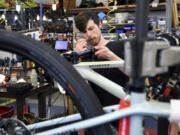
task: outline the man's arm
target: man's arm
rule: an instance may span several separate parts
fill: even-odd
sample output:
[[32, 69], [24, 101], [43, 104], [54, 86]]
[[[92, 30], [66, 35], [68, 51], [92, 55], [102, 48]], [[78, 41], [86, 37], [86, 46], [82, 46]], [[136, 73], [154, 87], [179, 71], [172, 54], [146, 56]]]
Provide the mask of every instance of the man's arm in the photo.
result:
[[[110, 61], [123, 61], [124, 63], [124, 60], [122, 59], [114, 53], [108, 48], [105, 46], [95, 46], [96, 51], [95, 54], [98, 58], [102, 59], [106, 59]], [[123, 73], [124, 69], [122, 68], [119, 68]]]

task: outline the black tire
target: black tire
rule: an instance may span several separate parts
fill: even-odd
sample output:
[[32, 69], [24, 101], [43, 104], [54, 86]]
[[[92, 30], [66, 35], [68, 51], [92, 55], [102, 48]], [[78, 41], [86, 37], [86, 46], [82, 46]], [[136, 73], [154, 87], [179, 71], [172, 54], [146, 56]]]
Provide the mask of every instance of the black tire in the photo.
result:
[[[67, 93], [71, 98], [81, 114], [84, 119], [103, 114], [102, 105], [101, 107], [100, 103], [91, 89], [85, 82], [84, 80], [68, 62], [56, 52], [44, 43], [36, 41], [20, 34], [19, 33], [9, 32], [2, 30], [0, 30], [0, 49], [3, 50], [16, 53], [21, 55], [29, 59], [30, 59], [38, 64], [47, 71], [49, 75], [59, 82], [60, 85], [65, 89]], [[112, 133], [111, 129], [108, 124], [100, 126], [90, 129], [91, 135], [111, 135]]]

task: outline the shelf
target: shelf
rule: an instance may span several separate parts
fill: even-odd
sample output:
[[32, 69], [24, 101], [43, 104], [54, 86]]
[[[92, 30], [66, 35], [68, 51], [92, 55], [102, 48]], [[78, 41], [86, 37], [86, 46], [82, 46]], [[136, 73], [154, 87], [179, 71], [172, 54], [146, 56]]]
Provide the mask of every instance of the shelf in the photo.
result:
[[[82, 11], [91, 10], [92, 10], [98, 13], [99, 12], [103, 12], [107, 13], [109, 11], [108, 8], [104, 7], [98, 7], [94, 8], [80, 8], [70, 9], [67, 11], [67, 15], [68, 14], [74, 15], [77, 14]], [[136, 5], [120, 5], [122, 6], [117, 6], [117, 8], [114, 12], [114, 13], [117, 12], [134, 12], [136, 7]], [[160, 11], [165, 10], [165, 7], [166, 3], [159, 3], [157, 7], [152, 7], [152, 4], [150, 4], [150, 11]], [[180, 2], [177, 2], [177, 8], [180, 8]], [[114, 8], [111, 6], [109, 6], [109, 8]]]
[[[126, 26], [124, 25], [129, 26], [134, 26], [136, 24], [134, 23], [110, 23], [109, 25], [116, 26]], [[108, 26], [108, 24], [102, 24], [106, 26], [107, 25]]]

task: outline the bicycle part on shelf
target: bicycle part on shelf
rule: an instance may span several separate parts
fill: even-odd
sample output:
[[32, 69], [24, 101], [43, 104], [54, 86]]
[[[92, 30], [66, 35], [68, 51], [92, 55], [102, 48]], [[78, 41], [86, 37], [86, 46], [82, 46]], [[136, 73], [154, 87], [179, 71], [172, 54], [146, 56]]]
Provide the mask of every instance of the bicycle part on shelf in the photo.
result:
[[167, 33], [160, 33], [162, 34], [158, 34], [157, 37], [158, 41], [160, 39], [166, 42], [171, 46], [179, 46], [180, 42], [179, 44], [179, 39], [176, 35], [172, 33], [173, 34]]
[[171, 67], [168, 73], [160, 75], [154, 76], [156, 77], [151, 77], [149, 78], [150, 86], [148, 86], [147, 97], [149, 99], [153, 99], [157, 100], [162, 101], [162, 99], [168, 101], [171, 99], [178, 99], [180, 98], [180, 94], [179, 90], [180, 86], [180, 73], [179, 66], [174, 66], [176, 67]]
[[0, 135], [10, 135], [3, 129], [5, 128], [0, 128]]

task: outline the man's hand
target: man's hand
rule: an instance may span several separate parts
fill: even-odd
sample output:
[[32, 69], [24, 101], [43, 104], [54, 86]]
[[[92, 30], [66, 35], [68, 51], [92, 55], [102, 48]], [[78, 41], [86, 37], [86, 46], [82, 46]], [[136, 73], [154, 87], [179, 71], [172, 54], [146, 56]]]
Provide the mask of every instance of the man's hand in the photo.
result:
[[78, 53], [83, 51], [88, 50], [88, 47], [86, 39], [79, 39], [76, 44], [75, 51], [76, 52]]

